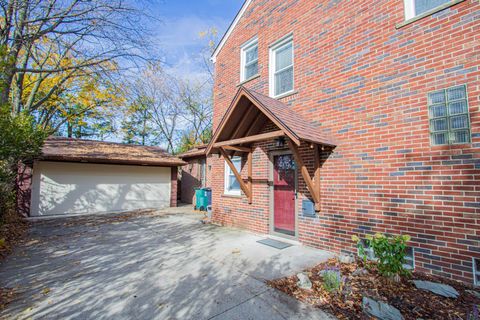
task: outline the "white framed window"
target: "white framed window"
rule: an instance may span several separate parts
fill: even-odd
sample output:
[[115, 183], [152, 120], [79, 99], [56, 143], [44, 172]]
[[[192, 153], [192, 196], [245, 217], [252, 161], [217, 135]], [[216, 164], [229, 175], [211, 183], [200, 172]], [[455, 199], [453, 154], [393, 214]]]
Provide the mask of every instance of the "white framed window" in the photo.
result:
[[[240, 185], [233, 172], [226, 162], [225, 163], [225, 172], [224, 183], [225, 181], [224, 190], [224, 194], [231, 195], [241, 195], [241, 190]], [[235, 157], [231, 158], [231, 160], [238, 172], [241, 172], [241, 163], [242, 159], [239, 155]]]
[[270, 48], [269, 80], [270, 86], [270, 97], [278, 97], [294, 92], [294, 51], [293, 36], [289, 35], [280, 40]]
[[467, 93], [465, 84], [441, 90], [435, 91], [428, 94], [428, 103], [430, 123], [431, 145], [437, 145], [462, 144], [470, 143], [471, 139]]
[[254, 38], [246, 43], [241, 47], [241, 64], [240, 81], [243, 82], [248, 80], [258, 75], [258, 39]]
[[404, 0], [405, 4], [405, 19], [407, 20], [423, 14], [435, 9], [447, 3], [453, 2], [450, 0]]

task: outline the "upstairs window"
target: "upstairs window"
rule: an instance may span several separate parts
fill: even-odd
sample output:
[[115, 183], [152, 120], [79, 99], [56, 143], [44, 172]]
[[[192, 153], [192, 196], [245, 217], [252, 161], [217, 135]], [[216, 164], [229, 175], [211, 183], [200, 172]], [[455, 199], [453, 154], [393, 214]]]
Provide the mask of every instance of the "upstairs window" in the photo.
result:
[[[233, 172], [230, 168], [226, 162], [225, 163], [225, 174], [224, 183], [225, 181], [224, 188], [224, 193], [228, 195], [241, 195], [241, 190], [240, 185]], [[238, 172], [241, 172], [241, 157], [238, 156], [236, 157], [231, 158], [231, 160]]]
[[245, 44], [241, 49], [241, 82], [246, 81], [258, 75], [258, 39], [253, 39]]
[[270, 95], [273, 97], [278, 97], [293, 92], [294, 88], [294, 53], [293, 40], [291, 36], [289, 36], [273, 46], [270, 50]]
[[433, 92], [428, 95], [428, 102], [430, 121], [430, 127], [431, 141], [432, 145], [438, 145], [461, 144], [470, 143], [470, 125], [466, 87], [465, 85], [461, 85], [443, 90]]
[[405, 0], [405, 16], [406, 20], [411, 19], [435, 9], [443, 5], [451, 2], [451, 0]]

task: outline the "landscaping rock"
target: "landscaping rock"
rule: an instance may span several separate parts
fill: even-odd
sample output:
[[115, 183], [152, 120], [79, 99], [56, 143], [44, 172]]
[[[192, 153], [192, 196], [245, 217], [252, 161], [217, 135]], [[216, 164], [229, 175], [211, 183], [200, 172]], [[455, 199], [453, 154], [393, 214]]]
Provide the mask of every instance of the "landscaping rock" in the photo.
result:
[[355, 257], [353, 255], [349, 254], [340, 254], [339, 259], [340, 262], [342, 263], [349, 264], [355, 262]]
[[449, 298], [456, 298], [460, 295], [459, 294], [454, 288], [449, 285], [431, 282], [429, 281], [414, 280], [413, 282], [418, 289], [426, 290], [438, 295]]
[[367, 297], [363, 297], [362, 302], [362, 306], [365, 313], [378, 319], [383, 320], [403, 320], [404, 318], [398, 309], [386, 303], [372, 299]]
[[300, 280], [297, 282], [297, 286], [302, 289], [311, 290], [312, 288], [312, 283], [309, 278], [307, 274], [303, 273], [298, 273], [296, 277]]

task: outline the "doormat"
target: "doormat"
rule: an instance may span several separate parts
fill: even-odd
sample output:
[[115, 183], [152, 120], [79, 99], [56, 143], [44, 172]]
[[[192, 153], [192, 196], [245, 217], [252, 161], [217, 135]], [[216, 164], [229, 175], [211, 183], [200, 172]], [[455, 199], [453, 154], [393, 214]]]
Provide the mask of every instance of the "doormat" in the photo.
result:
[[257, 243], [259, 243], [278, 249], [284, 249], [289, 247], [293, 245], [288, 243], [287, 243], [272, 239], [265, 239], [257, 241]]

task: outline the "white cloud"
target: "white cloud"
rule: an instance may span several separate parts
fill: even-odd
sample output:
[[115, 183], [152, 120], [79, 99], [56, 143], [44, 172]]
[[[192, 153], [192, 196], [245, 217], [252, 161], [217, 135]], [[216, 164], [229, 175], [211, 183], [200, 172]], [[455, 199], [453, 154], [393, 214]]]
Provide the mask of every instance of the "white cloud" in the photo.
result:
[[182, 76], [193, 78], [203, 78], [206, 74], [203, 64], [202, 53], [203, 48], [207, 45], [206, 40], [200, 38], [199, 33], [213, 27], [223, 31], [230, 22], [224, 18], [216, 17], [212, 17], [207, 19], [192, 15], [175, 18], [161, 18], [162, 22], [155, 28], [158, 28], [157, 35], [154, 39], [156, 46], [163, 57], [166, 64], [166, 68], [174, 71]]

